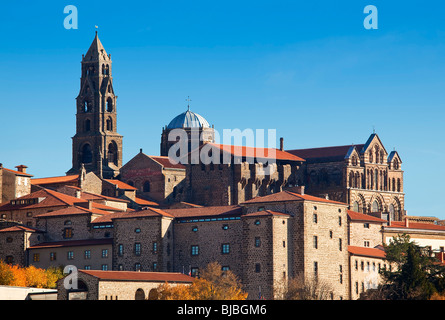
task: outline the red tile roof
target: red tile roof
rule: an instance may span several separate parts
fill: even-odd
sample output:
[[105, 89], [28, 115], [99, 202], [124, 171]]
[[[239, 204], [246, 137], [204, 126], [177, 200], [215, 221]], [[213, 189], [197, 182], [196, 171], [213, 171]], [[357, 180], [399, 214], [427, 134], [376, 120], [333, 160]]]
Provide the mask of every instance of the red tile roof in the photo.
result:
[[94, 277], [102, 280], [129, 281], [137, 281], [160, 282], [172, 282], [189, 283], [193, 282], [194, 278], [184, 274], [180, 273], [158, 272], [149, 272], [127, 271], [111, 271], [89, 270], [79, 270], [79, 272], [87, 274]]
[[97, 209], [94, 208], [90, 210], [82, 207], [74, 206], [73, 207], [69, 207], [54, 211], [37, 215], [35, 217], [41, 218], [52, 217], [57, 217], [74, 215], [91, 214], [96, 214], [105, 215], [111, 213], [106, 211]]
[[3, 169], [10, 172], [15, 174], [18, 175], [31, 177], [34, 176], [23, 172], [18, 171], [2, 167], [4, 168], [1, 169]]
[[107, 196], [102, 195], [83, 191], [80, 196], [82, 198], [80, 199], [89, 200], [108, 200], [112, 201], [129, 203], [130, 201], [118, 198]]
[[106, 181], [112, 184], [117, 185], [119, 189], [128, 190], [136, 190], [138, 189], [133, 186], [131, 186], [119, 180], [111, 179], [103, 179]]
[[430, 223], [425, 223], [415, 222], [409, 221], [408, 226], [408, 228], [405, 224], [405, 221], [392, 221], [389, 227], [394, 228], [415, 229], [432, 230], [441, 231], [445, 231], [445, 226], [438, 225]]
[[289, 217], [290, 215], [285, 213], [269, 210], [261, 210], [263, 211], [259, 211], [251, 213], [250, 213], [243, 215], [247, 217], [260, 216], [285, 216]]
[[378, 258], [385, 258], [386, 256], [385, 251], [382, 250], [377, 248], [372, 248], [353, 246], [348, 246], [348, 252], [353, 255], [365, 256], [369, 257]]
[[163, 167], [173, 169], [184, 169], [184, 171], [186, 167], [182, 164], [178, 163], [179, 164], [173, 164], [170, 160], [168, 156], [150, 156], [148, 157], [162, 165]]
[[243, 204], [260, 203], [274, 202], [291, 201], [305, 201], [303, 200], [311, 201], [329, 203], [343, 205], [348, 205], [344, 203], [317, 197], [305, 194], [303, 195], [284, 190], [280, 192], [260, 197], [257, 197], [250, 200], [244, 202]]
[[166, 209], [162, 210], [176, 218], [202, 217], [206, 217], [229, 216], [238, 216], [242, 214], [242, 207], [237, 205], [230, 206], [219, 206], [197, 207], [188, 208]]
[[53, 177], [41, 178], [31, 179], [31, 183], [35, 185], [43, 185], [50, 184], [63, 183], [76, 182], [78, 181], [79, 175], [69, 175], [67, 176], [61, 176]]
[[351, 147], [355, 147], [359, 153], [365, 145], [363, 144], [359, 144], [357, 145], [334, 146], [328, 147], [314, 148], [304, 149], [286, 150], [287, 152], [292, 154], [303, 158], [309, 162], [323, 162], [342, 161], [348, 153]]
[[50, 242], [46, 242], [34, 245], [35, 246], [30, 246], [29, 249], [53, 248], [66, 247], [81, 246], [102, 245], [112, 244], [114, 239], [110, 238], [104, 238], [102, 239], [90, 239], [74, 240], [58, 241]]
[[[11, 204], [11, 200], [0, 205], [0, 211], [20, 210], [49, 207], [64, 206], [72, 206], [76, 203], [85, 203], [85, 200], [74, 197], [61, 193], [48, 189], [42, 189], [37, 191], [16, 199], [14, 201], [18, 204]], [[41, 201], [36, 203], [30, 204], [20, 204], [20, 200], [26, 200], [28, 199], [40, 199]]]
[[232, 156], [247, 157], [254, 157], [260, 159], [270, 159], [283, 160], [304, 162], [305, 160], [298, 156], [292, 154], [288, 152], [273, 148], [265, 148], [253, 147], [239, 146], [227, 145], [211, 143], [207, 143], [219, 149], [223, 152], [229, 152]]
[[357, 221], [377, 222], [382, 223], [386, 223], [387, 221], [370, 215], [361, 213], [355, 212], [351, 210], [347, 210], [347, 213], [350, 220]]
[[159, 204], [153, 201], [149, 201], [141, 198], [135, 197], [135, 202], [140, 205], [147, 206], [159, 206]]
[[148, 207], [146, 209], [138, 211], [131, 212], [127, 212], [110, 216], [110, 219], [127, 219], [145, 217], [155, 217], [164, 216], [172, 218], [174, 217], [170, 214], [160, 209]]
[[24, 232], [22, 231], [29, 232], [44, 232], [42, 231], [37, 229], [24, 226], [20, 225], [15, 225], [17, 226], [7, 227], [9, 228], [0, 229], [0, 232]]

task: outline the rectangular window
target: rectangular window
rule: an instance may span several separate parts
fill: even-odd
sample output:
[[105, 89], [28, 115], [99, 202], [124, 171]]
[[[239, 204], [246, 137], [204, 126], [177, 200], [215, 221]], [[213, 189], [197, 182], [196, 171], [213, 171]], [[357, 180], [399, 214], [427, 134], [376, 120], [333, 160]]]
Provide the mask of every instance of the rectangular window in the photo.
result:
[[84, 258], [87, 259], [91, 259], [91, 250], [85, 250], [84, 253]]
[[255, 271], [256, 273], [260, 273], [261, 271], [261, 267], [260, 263], [256, 263], [255, 266]]
[[134, 270], [137, 271], [141, 271], [141, 264], [139, 263], [135, 263], [135, 265]]
[[359, 283], [357, 282], [355, 282], [355, 289], [357, 295], [359, 292]]
[[369, 229], [370, 228], [370, 224], [368, 223], [364, 223], [364, 228], [368, 228]]
[[316, 261], [314, 261], [313, 266], [314, 277], [317, 278], [318, 278], [318, 262]]
[[342, 251], [342, 240], [343, 239], [339, 238], [339, 251]]
[[74, 258], [74, 252], [72, 251], [68, 251], [67, 254], [67, 259], [69, 260], [73, 260]]
[[101, 268], [103, 271], [107, 271], [108, 269], [108, 265], [107, 264], [103, 264], [101, 267]]
[[338, 221], [340, 227], [342, 224], [342, 219], [340, 215], [338, 218]]
[[355, 260], [355, 270], [358, 270], [358, 260]]
[[153, 267], [152, 265], [153, 271], [157, 271], [158, 267], [157, 269], [157, 262], [153, 262]]
[[199, 275], [199, 268], [195, 267], [191, 268], [190, 272], [192, 277], [198, 277]]
[[222, 244], [221, 249], [221, 253], [224, 254], [229, 254], [230, 252], [230, 245], [226, 243], [227, 244]]
[[135, 243], [134, 246], [134, 253], [136, 256], [140, 256], [141, 254], [141, 244], [139, 243]]
[[84, 268], [84, 270], [91, 270], [91, 266], [89, 265], [85, 265]]
[[158, 248], [157, 242], [153, 242], [152, 246], [153, 252], [153, 254], [157, 254]]
[[318, 217], [316, 213], [314, 213], [313, 216], [313, 222], [316, 223], [318, 222]]
[[197, 256], [199, 253], [199, 246], [197, 245], [192, 245], [191, 248], [191, 255], [193, 256]]
[[255, 247], [260, 247], [261, 245], [261, 241], [260, 237], [255, 237]]
[[55, 261], [56, 259], [56, 252], [50, 252], [50, 261]]
[[72, 228], [64, 228], [63, 235], [64, 238], [67, 239], [72, 238], [73, 236], [73, 232]]
[[35, 253], [33, 256], [33, 262], [39, 262], [40, 260], [40, 254], [39, 253]]
[[123, 256], [123, 244], [119, 244], [118, 249], [118, 254], [119, 256]]
[[102, 258], [108, 258], [108, 249], [103, 249], [102, 252]]
[[318, 249], [318, 238], [317, 236], [313, 236], [313, 248]]

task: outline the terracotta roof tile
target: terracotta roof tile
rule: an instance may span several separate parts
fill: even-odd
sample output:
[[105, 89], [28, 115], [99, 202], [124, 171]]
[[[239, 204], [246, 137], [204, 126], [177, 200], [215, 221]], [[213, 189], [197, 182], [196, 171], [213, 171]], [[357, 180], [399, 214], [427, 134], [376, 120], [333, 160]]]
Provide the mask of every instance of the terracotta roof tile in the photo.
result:
[[55, 177], [39, 178], [31, 179], [31, 183], [35, 185], [40, 185], [51, 184], [60, 183], [77, 182], [79, 177], [79, 175], [69, 175], [67, 176], [59, 176]]
[[247, 217], [260, 216], [285, 216], [289, 217], [290, 215], [285, 213], [269, 210], [261, 210], [263, 211], [259, 211], [251, 213], [250, 213], [243, 215]]
[[211, 145], [219, 149], [223, 152], [229, 152], [233, 156], [241, 156], [243, 157], [252, 156], [259, 159], [273, 159], [280, 160], [297, 161], [301, 162], [306, 161], [298, 156], [292, 154], [288, 152], [273, 148], [267, 148], [251, 147], [241, 146], [225, 145], [221, 144], [209, 143]]
[[102, 239], [90, 239], [74, 240], [58, 241], [50, 242], [46, 242], [34, 245], [35, 246], [30, 246], [29, 249], [51, 248], [65, 247], [82, 246], [99, 245], [112, 244], [114, 239], [110, 238], [104, 238]]
[[219, 206], [197, 207], [188, 208], [166, 209], [162, 210], [176, 218], [202, 217], [229, 216], [238, 216], [242, 214], [242, 207], [237, 205], [230, 206]]
[[260, 197], [257, 197], [250, 200], [244, 202], [244, 204], [259, 203], [275, 202], [290, 201], [305, 201], [303, 200], [311, 201], [329, 203], [343, 205], [347, 205], [346, 203], [330, 200], [323, 198], [316, 197], [311, 195], [304, 194], [304, 195], [299, 194], [288, 191], [282, 191], [280, 192]]
[[360, 247], [356, 246], [348, 246], [348, 252], [351, 254], [355, 255], [371, 257], [378, 258], [385, 258], [386, 256], [385, 251], [377, 248]]
[[413, 229], [434, 230], [441, 231], [445, 231], [445, 226], [438, 225], [430, 223], [425, 223], [415, 222], [409, 221], [408, 226], [408, 228], [405, 224], [405, 221], [392, 221], [389, 227], [396, 228]]
[[[11, 201], [3, 203], [0, 207], [0, 211], [21, 210], [25, 210], [37, 208], [53, 207], [60, 206], [72, 206], [76, 203], [84, 203], [87, 201], [80, 199], [61, 193], [48, 189], [42, 189], [37, 191], [16, 199], [12, 201], [17, 204], [11, 204]], [[28, 204], [24, 203], [26, 204], [20, 204], [21, 200], [28, 200], [26, 199], [40, 199], [36, 203]]]
[[103, 179], [106, 181], [112, 184], [117, 185], [119, 189], [128, 190], [136, 190], [138, 189], [133, 186], [131, 186], [119, 180], [109, 179]]
[[342, 161], [348, 153], [351, 147], [355, 147], [359, 153], [365, 145], [363, 144], [356, 145], [334, 146], [328, 147], [314, 148], [304, 149], [286, 150], [287, 152], [292, 154], [303, 158], [309, 162], [325, 162]]
[[355, 212], [351, 210], [347, 210], [348, 218], [354, 221], [362, 221], [373, 222], [386, 223], [387, 221], [370, 215], [361, 213]]
[[1, 169], [8, 171], [17, 175], [32, 177], [33, 175], [18, 171], [2, 167], [4, 168]]
[[7, 227], [9, 228], [0, 229], [0, 232], [24, 232], [22, 231], [29, 232], [43, 232], [43, 231], [33, 228], [20, 225], [15, 225], [17, 226]]
[[184, 169], [184, 171], [186, 167], [183, 165], [179, 163], [177, 164], [173, 164], [170, 160], [168, 156], [150, 156], [148, 157], [162, 165], [164, 168], [177, 169]]
[[139, 281], [162, 282], [178, 282], [189, 283], [193, 282], [194, 278], [184, 274], [180, 273], [158, 272], [149, 272], [127, 271], [111, 271], [89, 270], [79, 270], [79, 272], [87, 274], [99, 279], [104, 280], [112, 280], [121, 281], [125, 280], [130, 281]]

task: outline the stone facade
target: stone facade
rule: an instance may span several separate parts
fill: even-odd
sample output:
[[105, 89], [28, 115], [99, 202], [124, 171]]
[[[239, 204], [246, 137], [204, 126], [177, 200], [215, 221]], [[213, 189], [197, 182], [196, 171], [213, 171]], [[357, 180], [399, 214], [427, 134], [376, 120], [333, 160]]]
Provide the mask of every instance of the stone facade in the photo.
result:
[[123, 137], [117, 133], [117, 120], [116, 97], [113, 86], [111, 56], [107, 54], [96, 33], [96, 36], [87, 53], [82, 56], [82, 67], [80, 89], [79, 95], [77, 96], [76, 133], [73, 138], [72, 159], [72, 167], [66, 174], [77, 173], [83, 164], [88, 172], [93, 172], [101, 178], [113, 178], [117, 176], [122, 165], [122, 153], [123, 148], [122, 141]]
[[31, 179], [32, 175], [26, 173], [26, 166], [22, 165], [16, 166], [17, 170], [13, 170], [5, 168], [0, 163], [0, 203], [6, 202], [26, 195], [31, 192]]
[[186, 174], [185, 166], [178, 164], [172, 164], [167, 157], [145, 155], [142, 151], [134, 157], [121, 168], [120, 173], [120, 180], [136, 188], [137, 190], [137, 195], [147, 199], [152, 199], [160, 203], [168, 204], [176, 202], [181, 198], [181, 195], [184, 191], [184, 181]]
[[389, 213], [393, 221], [396, 220], [401, 221], [405, 215], [403, 185], [403, 172], [401, 168], [401, 159], [396, 151], [387, 152], [378, 135], [374, 133], [369, 138], [365, 144], [309, 149], [288, 150], [288, 152], [301, 157], [306, 160], [302, 168], [305, 177], [303, 183], [306, 187], [306, 192], [317, 196], [327, 196], [333, 200], [349, 203], [351, 210], [365, 213], [382, 212]]

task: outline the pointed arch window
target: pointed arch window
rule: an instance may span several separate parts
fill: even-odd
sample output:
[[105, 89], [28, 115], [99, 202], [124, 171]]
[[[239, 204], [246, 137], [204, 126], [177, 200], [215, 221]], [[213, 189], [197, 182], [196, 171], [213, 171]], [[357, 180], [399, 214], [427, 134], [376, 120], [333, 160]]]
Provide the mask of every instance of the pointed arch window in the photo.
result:
[[81, 162], [87, 164], [91, 163], [92, 161], [92, 150], [90, 144], [86, 143], [88, 144], [83, 145], [82, 149], [81, 150]]
[[118, 165], [118, 152], [116, 143], [113, 140], [108, 146], [107, 159], [109, 163], [114, 163], [112, 164]]
[[111, 97], [110, 96], [107, 100], [106, 106], [107, 112], [112, 112], [114, 108], [113, 107], [113, 101]]
[[87, 132], [91, 130], [91, 123], [90, 119], [87, 119], [85, 122], [85, 131]]
[[113, 131], [113, 123], [111, 118], [109, 117], [106, 121], [106, 130], [109, 131]]

